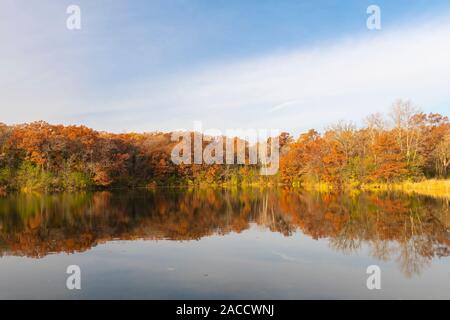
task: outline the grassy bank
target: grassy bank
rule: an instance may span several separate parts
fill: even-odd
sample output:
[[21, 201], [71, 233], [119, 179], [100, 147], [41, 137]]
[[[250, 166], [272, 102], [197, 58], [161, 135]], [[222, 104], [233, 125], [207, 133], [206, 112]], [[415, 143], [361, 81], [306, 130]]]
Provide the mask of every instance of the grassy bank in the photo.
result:
[[[398, 191], [408, 193], [412, 193], [429, 196], [450, 198], [450, 180], [429, 179], [418, 182], [406, 181], [394, 183], [388, 183], [348, 184], [342, 185], [342, 190], [346, 192], [358, 192], [362, 191], [379, 192]], [[323, 182], [317, 183], [305, 183], [294, 185], [294, 187], [312, 191], [325, 192], [329, 192], [336, 191], [336, 187], [328, 183]]]
[[[325, 182], [310, 182], [296, 183], [288, 186], [297, 189], [321, 192], [337, 192], [357, 193], [366, 191], [373, 192], [383, 192], [396, 191], [438, 197], [442, 197], [450, 199], [450, 179], [441, 180], [437, 179], [430, 179], [417, 182], [408, 181], [393, 183], [368, 183], [364, 184], [358, 183], [349, 183], [342, 186], [340, 191], [333, 185]], [[270, 188], [287, 186], [279, 183], [279, 179], [265, 179], [245, 181], [231, 180], [223, 182], [210, 181], [212, 182], [198, 181], [194, 182], [190, 181], [179, 181], [173, 184], [169, 183], [165, 184], [152, 183], [140, 187], [151, 189], [156, 189], [162, 187], [212, 188]], [[56, 187], [50, 184], [43, 188], [41, 184], [35, 183], [23, 183], [20, 188], [10, 189], [0, 186], [0, 197], [5, 196], [11, 192], [18, 192], [27, 193], [39, 191], [44, 192], [77, 191], [86, 190], [95, 190], [98, 189], [86, 183], [74, 183], [73, 179], [62, 179], [67, 182], [63, 184], [60, 183], [61, 187]], [[111, 189], [120, 189], [120, 186], [111, 187]], [[129, 186], [123, 186], [123, 188], [134, 188]], [[104, 186], [101, 190], [110, 189]]]
[[424, 195], [442, 197], [450, 198], [450, 180], [444, 180], [430, 179], [425, 181], [415, 182], [407, 181], [403, 182], [388, 184], [368, 184], [362, 186], [362, 190], [369, 191], [399, 191], [407, 193], [414, 193]]

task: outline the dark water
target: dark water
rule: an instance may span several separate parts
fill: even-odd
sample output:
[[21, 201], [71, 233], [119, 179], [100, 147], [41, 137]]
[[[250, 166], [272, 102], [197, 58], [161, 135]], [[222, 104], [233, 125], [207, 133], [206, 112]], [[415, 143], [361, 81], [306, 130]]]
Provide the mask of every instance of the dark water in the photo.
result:
[[[199, 190], [195, 191], [164, 189], [157, 191], [84, 193], [51, 195], [15, 195], [0, 199], [0, 298], [84, 298], [193, 299], [200, 298], [241, 299], [368, 298], [406, 299], [411, 298], [450, 299], [450, 216], [448, 200], [397, 194], [324, 194], [279, 190]], [[67, 290], [66, 285], [66, 267], [77, 264], [81, 269], [81, 290]], [[379, 265], [381, 272], [381, 290], [368, 290], [366, 268], [371, 265]]]

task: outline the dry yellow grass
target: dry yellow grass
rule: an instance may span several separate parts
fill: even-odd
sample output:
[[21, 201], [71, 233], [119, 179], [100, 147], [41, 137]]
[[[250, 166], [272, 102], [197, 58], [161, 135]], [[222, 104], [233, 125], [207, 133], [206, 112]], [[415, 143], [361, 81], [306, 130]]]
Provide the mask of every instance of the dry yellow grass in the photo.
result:
[[401, 191], [407, 193], [413, 193], [430, 196], [450, 198], [450, 180], [443, 180], [431, 179], [418, 182], [411, 182], [407, 181], [399, 183], [387, 184], [375, 184], [363, 185], [362, 188], [364, 190], [377, 191], [390, 191], [388, 190]]
[[[346, 192], [369, 191], [375, 192], [379, 191], [383, 192], [390, 191], [399, 191], [407, 193], [412, 193], [436, 197], [441, 197], [450, 199], [450, 180], [429, 179], [419, 182], [412, 182], [408, 181], [397, 183], [393, 183], [389, 184], [385, 183], [357, 184], [358, 185], [351, 184], [347, 184], [343, 187]], [[325, 183], [303, 183], [297, 186], [298, 187], [308, 190], [323, 192], [328, 192], [333, 190], [332, 185]]]

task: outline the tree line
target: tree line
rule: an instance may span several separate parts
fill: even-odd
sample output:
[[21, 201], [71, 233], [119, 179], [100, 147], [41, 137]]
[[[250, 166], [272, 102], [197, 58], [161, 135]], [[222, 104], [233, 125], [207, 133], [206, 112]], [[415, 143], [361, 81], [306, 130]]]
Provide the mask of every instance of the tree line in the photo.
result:
[[363, 183], [373, 183], [380, 182], [389, 183], [407, 180], [419, 181], [425, 178], [447, 178], [450, 161], [450, 126], [448, 117], [433, 113], [425, 114], [417, 109], [411, 102], [398, 100], [392, 107], [388, 117], [378, 114], [369, 115], [365, 120], [365, 124], [361, 129], [350, 123], [340, 122], [331, 126], [321, 135], [313, 129], [301, 135], [295, 142], [290, 138], [289, 149], [281, 159], [281, 177], [286, 182], [306, 181], [326, 182], [336, 186], [342, 186], [348, 184], [359, 185]]
[[[388, 116], [374, 114], [366, 118], [364, 126], [359, 128], [352, 123], [340, 122], [329, 127], [322, 133], [312, 129], [295, 139], [288, 133], [284, 132], [279, 135], [280, 151], [280, 170], [276, 176], [261, 176], [259, 172], [260, 164], [207, 165], [203, 164], [175, 165], [171, 160], [171, 152], [178, 142], [171, 140], [171, 133], [130, 133], [116, 134], [96, 131], [84, 126], [52, 125], [42, 121], [17, 125], [0, 124], [0, 193], [15, 190], [41, 190], [45, 191], [166, 185], [229, 184], [233, 185], [250, 184], [277, 184], [300, 185], [306, 183], [326, 183], [340, 188], [344, 186], [378, 182], [389, 183], [407, 180], [419, 180], [427, 178], [448, 178], [450, 159], [450, 125], [448, 117], [438, 114], [420, 112], [411, 102], [398, 100], [393, 106]], [[246, 152], [252, 147], [246, 142]]]

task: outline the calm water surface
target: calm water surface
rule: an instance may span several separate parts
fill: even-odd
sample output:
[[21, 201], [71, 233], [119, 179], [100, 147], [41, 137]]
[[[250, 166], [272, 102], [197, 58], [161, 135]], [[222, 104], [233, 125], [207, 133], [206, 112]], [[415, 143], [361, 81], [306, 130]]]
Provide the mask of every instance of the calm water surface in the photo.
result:
[[[450, 299], [450, 216], [448, 200], [400, 194], [323, 194], [281, 190], [262, 191], [258, 190], [184, 190], [165, 189], [153, 191], [78, 193], [51, 195], [12, 195], [0, 199], [0, 299], [95, 298], [180, 299], [306, 299], [319, 298], [332, 299], [365, 298], [409, 299], [413, 298]], [[81, 290], [68, 291], [66, 287], [66, 267], [73, 264], [81, 266]], [[366, 268], [374, 264], [381, 267], [381, 290], [368, 290]]]

